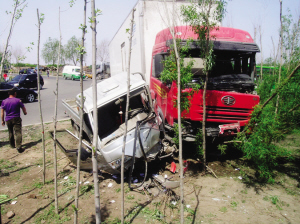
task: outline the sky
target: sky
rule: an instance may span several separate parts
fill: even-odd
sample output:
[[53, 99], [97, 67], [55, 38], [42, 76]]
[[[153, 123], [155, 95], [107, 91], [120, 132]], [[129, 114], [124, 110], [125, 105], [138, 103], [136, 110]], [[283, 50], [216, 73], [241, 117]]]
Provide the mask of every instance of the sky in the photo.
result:
[[[41, 48], [49, 37], [59, 39], [59, 6], [60, 8], [60, 20], [62, 36], [62, 44], [65, 45], [70, 38], [75, 35], [77, 38], [81, 38], [82, 33], [79, 28], [83, 21], [83, 0], [76, 0], [74, 6], [70, 7], [69, 0], [27, 0], [27, 6], [24, 10], [22, 16], [18, 21], [14, 27], [8, 50], [21, 49], [24, 53], [26, 58], [24, 63], [37, 63], [37, 42], [38, 38], [37, 17], [37, 9], [44, 14], [45, 19], [41, 27]], [[226, 15], [222, 23], [222, 26], [232, 27], [248, 31], [254, 39], [254, 27], [261, 26], [262, 34], [263, 57], [264, 59], [273, 55], [273, 46], [271, 38], [272, 37], [277, 47], [278, 41], [280, 24], [279, 13], [279, 0], [229, 0], [226, 9]], [[110, 41], [118, 30], [122, 23], [138, 0], [95, 0], [96, 9], [101, 9], [103, 14], [97, 17], [98, 22], [97, 27], [97, 44], [104, 40]], [[10, 26], [11, 17], [5, 11], [12, 11], [13, 0], [0, 0], [0, 52], [4, 49]], [[283, 15], [292, 14], [295, 22], [300, 15], [300, 0], [283, 0]], [[86, 36], [86, 49], [87, 51], [86, 64], [90, 66], [91, 62], [92, 44], [91, 30], [89, 27]], [[87, 17], [91, 16], [91, 3], [87, 4]], [[30, 53], [26, 49], [33, 42], [34, 44]], [[256, 41], [259, 46], [259, 33], [257, 29]], [[45, 64], [44, 60], [40, 57], [40, 65]], [[259, 61], [262, 54], [258, 54]], [[12, 57], [12, 63], [16, 62]]]

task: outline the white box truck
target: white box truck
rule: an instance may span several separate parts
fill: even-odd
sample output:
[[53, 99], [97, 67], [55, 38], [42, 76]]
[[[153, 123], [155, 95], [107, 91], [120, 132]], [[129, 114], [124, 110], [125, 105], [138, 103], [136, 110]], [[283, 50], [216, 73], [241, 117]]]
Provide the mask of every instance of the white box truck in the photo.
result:
[[[260, 51], [251, 36], [247, 31], [226, 27], [216, 27], [210, 31], [210, 38], [213, 45], [214, 65], [210, 73], [207, 85], [206, 104], [206, 128], [207, 136], [216, 137], [235, 136], [248, 122], [254, 106], [258, 104], [260, 99], [255, 90], [254, 76], [255, 68], [255, 54]], [[160, 116], [161, 120], [165, 122], [165, 128], [171, 129], [178, 120], [178, 114], [174, 104], [177, 98], [177, 85], [175, 80], [169, 83], [162, 82], [160, 76], [163, 69], [164, 61], [170, 54], [174, 40], [170, 33], [168, 21], [171, 21], [175, 31], [176, 38], [180, 40], [180, 44], [185, 45], [190, 38], [196, 41], [198, 37], [190, 26], [184, 23], [179, 10], [183, 5], [187, 6], [191, 4], [189, 0], [183, 1], [177, 1], [139, 0], [134, 7], [135, 11], [131, 55], [130, 72], [140, 72], [145, 74], [146, 81], [149, 86], [155, 112]], [[132, 16], [129, 14], [113, 38], [109, 45], [111, 68], [111, 76], [127, 71], [127, 66], [129, 42], [129, 34], [125, 32], [130, 26]], [[203, 89], [192, 93], [189, 110], [181, 112], [185, 119], [183, 139], [194, 142], [198, 130], [202, 128], [203, 115]], [[203, 72], [203, 60], [200, 56], [201, 50], [198, 44], [192, 42], [184, 60], [194, 60], [194, 66], [191, 71], [193, 75], [191, 85], [197, 83], [202, 87], [206, 78]], [[190, 87], [181, 91], [191, 92]]]

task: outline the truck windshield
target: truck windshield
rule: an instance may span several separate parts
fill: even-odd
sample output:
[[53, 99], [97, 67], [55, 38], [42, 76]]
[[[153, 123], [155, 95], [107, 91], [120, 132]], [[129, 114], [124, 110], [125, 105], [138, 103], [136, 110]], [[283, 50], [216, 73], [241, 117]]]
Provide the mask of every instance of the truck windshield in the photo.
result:
[[[254, 63], [250, 68], [250, 61], [254, 59], [252, 53], [246, 52], [224, 51], [214, 51], [214, 64], [212, 69], [210, 72], [210, 77], [222, 76], [223, 75], [242, 74], [246, 74], [250, 76], [254, 67]], [[194, 49], [189, 52], [188, 56], [192, 59], [194, 63], [194, 67], [192, 71], [195, 76], [203, 75], [203, 62], [201, 58], [199, 58], [200, 53], [198, 49]]]
[[[206, 87], [210, 90], [231, 91], [243, 93], [250, 93], [254, 91], [254, 83], [251, 79], [251, 75], [254, 70], [255, 62], [255, 55], [251, 52], [236, 51], [222, 50], [214, 50], [214, 63], [212, 68], [209, 74], [208, 86]], [[193, 66], [191, 70], [193, 77], [191, 85], [194, 83], [204, 84], [205, 77], [204, 70], [204, 60], [200, 56], [200, 50], [196, 48], [191, 49], [184, 59], [184, 63], [186, 64], [193, 60]], [[156, 55], [154, 58], [153, 76], [160, 79], [160, 74], [163, 70], [162, 62], [168, 55]]]

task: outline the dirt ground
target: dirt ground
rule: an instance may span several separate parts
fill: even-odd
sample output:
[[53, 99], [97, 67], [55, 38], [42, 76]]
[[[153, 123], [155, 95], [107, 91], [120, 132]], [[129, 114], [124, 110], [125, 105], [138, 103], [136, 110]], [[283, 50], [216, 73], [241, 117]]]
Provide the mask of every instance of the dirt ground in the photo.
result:
[[[200, 171], [201, 164], [191, 159], [184, 178], [185, 223], [300, 223], [299, 159], [290, 164], [283, 163], [278, 173], [275, 184], [261, 184], [255, 181], [255, 172], [241, 159], [226, 159], [217, 156], [210, 160], [209, 166], [218, 178], [211, 174], [203, 176]], [[76, 169], [57, 147], [58, 163], [58, 194], [59, 214], [55, 215], [54, 202], [53, 165], [53, 142], [48, 133], [53, 128], [53, 124], [47, 124], [46, 128], [45, 137], [47, 167], [46, 174], [46, 185], [42, 185], [42, 150], [41, 131], [38, 126], [23, 127], [23, 144], [26, 152], [19, 154], [16, 150], [9, 147], [7, 130], [0, 132], [0, 194], [8, 195], [11, 200], [1, 206], [2, 223], [73, 223], [74, 216], [73, 211], [76, 177]], [[125, 222], [130, 223], [180, 223], [179, 188], [172, 190], [166, 190], [155, 187], [150, 189], [152, 195], [147, 191], [130, 191], [126, 183], [125, 190]], [[101, 217], [104, 223], [119, 223], [121, 211], [121, 194], [120, 177], [102, 173], [99, 178], [101, 209]], [[91, 172], [81, 171], [81, 186], [79, 204], [79, 223], [95, 223], [95, 217], [93, 179]], [[173, 181], [179, 180], [178, 173], [173, 174], [168, 169], [168, 164], [173, 160], [167, 159], [149, 164], [149, 175], [156, 174], [166, 175]], [[289, 146], [291, 141], [293, 150], [300, 151], [300, 143], [297, 139], [300, 135], [290, 136], [289, 142], [282, 142], [283, 145]], [[58, 129], [70, 128], [70, 121], [58, 122]], [[140, 179], [142, 175], [137, 172], [133, 179]], [[7, 218], [10, 211], [14, 213], [13, 217]], [[66, 138], [64, 144], [69, 143]], [[175, 161], [179, 168], [178, 161]]]

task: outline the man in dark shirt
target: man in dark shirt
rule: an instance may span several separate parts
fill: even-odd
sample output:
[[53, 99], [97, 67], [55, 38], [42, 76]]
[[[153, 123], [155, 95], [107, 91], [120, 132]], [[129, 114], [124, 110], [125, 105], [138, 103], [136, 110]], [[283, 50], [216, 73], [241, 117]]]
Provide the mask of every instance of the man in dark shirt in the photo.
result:
[[[9, 97], [6, 99], [2, 101], [1, 108], [1, 112], [2, 126], [4, 126], [6, 121], [9, 133], [9, 141], [12, 148], [18, 147], [17, 148], [18, 152], [20, 153], [24, 152], [24, 150], [21, 146], [22, 142], [22, 120], [20, 116], [20, 109], [22, 109], [24, 115], [28, 115], [26, 109], [24, 105], [20, 99], [16, 98], [17, 92], [13, 89], [8, 92]], [[4, 110], [6, 114], [4, 121]]]

